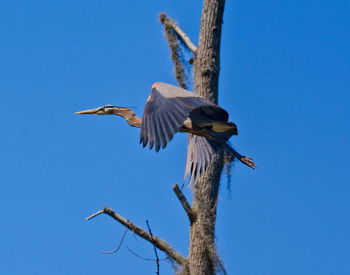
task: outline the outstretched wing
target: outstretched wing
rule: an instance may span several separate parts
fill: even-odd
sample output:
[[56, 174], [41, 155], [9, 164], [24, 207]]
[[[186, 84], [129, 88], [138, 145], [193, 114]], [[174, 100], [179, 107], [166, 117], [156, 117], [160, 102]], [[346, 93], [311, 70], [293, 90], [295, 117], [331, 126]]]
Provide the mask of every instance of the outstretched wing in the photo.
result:
[[185, 180], [189, 180], [189, 185], [194, 185], [196, 181], [205, 171], [211, 162], [213, 161], [215, 156], [218, 152], [221, 146], [221, 144], [201, 136], [197, 136], [190, 133], [188, 136], [188, 145], [186, 165], [185, 172]]
[[154, 146], [157, 152], [159, 151], [160, 147], [165, 148], [168, 142], [172, 139], [174, 134], [178, 131], [193, 110], [197, 108], [206, 108], [211, 111], [214, 108], [222, 109], [216, 105], [194, 93], [175, 86], [158, 82], [152, 85], [151, 93], [146, 103], [144, 111], [140, 133], [140, 144], [141, 142], [144, 148], [148, 143], [151, 150]]

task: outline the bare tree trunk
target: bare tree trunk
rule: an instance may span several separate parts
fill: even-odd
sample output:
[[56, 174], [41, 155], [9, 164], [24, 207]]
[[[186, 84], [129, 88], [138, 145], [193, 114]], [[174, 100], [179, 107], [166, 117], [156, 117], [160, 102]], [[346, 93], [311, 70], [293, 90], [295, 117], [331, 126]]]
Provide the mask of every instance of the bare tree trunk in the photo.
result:
[[198, 180], [193, 190], [194, 194], [192, 209], [197, 215], [197, 219], [191, 226], [190, 230], [189, 259], [189, 270], [191, 275], [201, 274], [204, 275], [215, 274], [215, 269], [221, 265], [215, 249], [215, 229], [217, 202], [220, 176], [223, 166], [223, 154], [220, 154], [215, 161], [200, 180]]
[[[192, 208], [197, 213], [197, 219], [191, 226], [190, 230], [189, 263], [189, 270], [191, 275], [204, 275], [215, 274], [216, 267], [220, 267], [220, 262], [215, 250], [215, 232], [216, 214], [220, 177], [223, 166], [223, 153], [221, 152], [202, 178], [198, 180], [193, 189], [194, 195]], [[202, 96], [207, 98], [216, 104], [218, 97], [218, 86], [220, 67], [220, 49], [221, 33], [225, 0], [204, 0], [201, 22], [199, 45], [195, 61], [195, 91]]]
[[220, 67], [220, 52], [221, 34], [224, 8], [225, 4], [225, 0], [204, 0], [204, 2], [201, 21], [199, 45], [195, 62], [195, 91], [202, 96], [211, 100], [212, 102], [217, 103], [218, 99], [218, 86]]

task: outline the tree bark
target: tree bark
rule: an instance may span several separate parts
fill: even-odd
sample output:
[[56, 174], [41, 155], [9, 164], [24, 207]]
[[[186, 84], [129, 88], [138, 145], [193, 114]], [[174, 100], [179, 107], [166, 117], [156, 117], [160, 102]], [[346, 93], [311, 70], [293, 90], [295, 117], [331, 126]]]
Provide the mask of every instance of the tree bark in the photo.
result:
[[[215, 232], [216, 214], [220, 176], [224, 165], [223, 158], [223, 152], [221, 152], [202, 177], [197, 182], [193, 188], [194, 195], [192, 209], [197, 215], [196, 221], [191, 225], [190, 232], [189, 261], [189, 271], [191, 275], [208, 275], [215, 274], [221, 264], [216, 252], [215, 245]], [[220, 47], [223, 16], [225, 0], [204, 0], [201, 21], [199, 43], [194, 64], [195, 68], [195, 91], [199, 94], [215, 103], [218, 103], [218, 86], [220, 67]]]
[[217, 104], [218, 102], [218, 86], [220, 67], [220, 54], [221, 34], [224, 8], [225, 4], [225, 0], [204, 0], [201, 21], [199, 42], [199, 46], [197, 50], [197, 56], [195, 60], [195, 91], [202, 96], [207, 98]]

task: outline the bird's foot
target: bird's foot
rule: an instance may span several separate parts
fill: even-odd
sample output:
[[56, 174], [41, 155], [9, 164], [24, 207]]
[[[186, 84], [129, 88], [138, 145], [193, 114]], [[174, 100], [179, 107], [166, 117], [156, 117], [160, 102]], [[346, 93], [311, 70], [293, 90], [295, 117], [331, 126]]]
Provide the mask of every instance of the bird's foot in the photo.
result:
[[239, 160], [246, 165], [253, 169], [255, 169], [257, 167], [252, 158], [244, 156], [239, 159]]

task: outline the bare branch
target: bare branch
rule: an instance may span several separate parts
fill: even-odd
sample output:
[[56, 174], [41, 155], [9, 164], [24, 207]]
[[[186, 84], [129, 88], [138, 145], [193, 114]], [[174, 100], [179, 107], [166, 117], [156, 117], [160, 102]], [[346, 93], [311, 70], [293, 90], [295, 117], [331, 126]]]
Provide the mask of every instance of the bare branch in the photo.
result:
[[192, 209], [186, 198], [176, 183], [173, 187], [173, 191], [174, 191], [176, 195], [184, 209], [187, 214], [191, 224], [195, 221], [196, 217], [196, 214]]
[[125, 237], [127, 232], [128, 232], [128, 229], [126, 229], [123, 235], [117, 248], [111, 251], [107, 251], [99, 252], [101, 254], [113, 254], [119, 251], [119, 249], [120, 249]]
[[[156, 263], [157, 269], [156, 274], [158, 275], [160, 274], [160, 270], [159, 259], [156, 247], [154, 246], [156, 245], [153, 245], [155, 254], [156, 256]], [[146, 222], [148, 229], [149, 233], [151, 236], [152, 242], [153, 240], [153, 235], [150, 228], [148, 220], [146, 220]]]
[[[161, 12], [160, 16], [160, 20], [164, 28], [165, 35], [170, 49], [171, 54], [171, 58], [174, 64], [175, 77], [181, 88], [187, 89], [187, 85], [186, 83], [188, 79], [186, 71], [189, 68], [187, 68], [182, 47], [191, 51], [195, 54], [196, 48], [185, 33], [178, 27], [176, 23], [165, 14]], [[191, 64], [194, 62], [190, 61], [189, 63]]]
[[136, 234], [142, 238], [150, 242], [159, 249], [163, 251], [172, 259], [177, 263], [183, 266], [187, 266], [187, 259], [185, 258], [172, 248], [168, 243], [153, 235], [153, 236], [141, 228], [135, 225], [131, 222], [125, 218], [116, 213], [115, 211], [108, 207], [104, 207], [103, 210], [99, 211], [86, 219], [89, 220], [103, 213], [108, 215]]
[[164, 13], [160, 13], [160, 20], [163, 25], [167, 25], [171, 28], [176, 32], [183, 42], [193, 54], [196, 54], [197, 48], [192, 42], [190, 39], [180, 27], [170, 18]]

